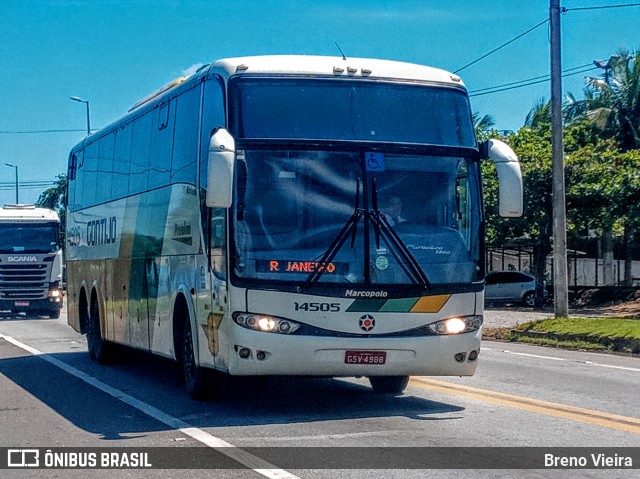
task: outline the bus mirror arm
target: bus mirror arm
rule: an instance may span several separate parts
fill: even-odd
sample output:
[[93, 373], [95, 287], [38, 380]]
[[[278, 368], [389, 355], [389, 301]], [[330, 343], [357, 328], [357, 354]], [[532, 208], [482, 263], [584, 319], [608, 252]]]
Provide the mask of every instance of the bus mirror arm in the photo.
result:
[[519, 162], [516, 154], [507, 144], [499, 140], [492, 139], [480, 144], [480, 154], [483, 159], [491, 159], [495, 165], [499, 182], [499, 214], [503, 217], [520, 217], [523, 213], [523, 181]]
[[206, 206], [212, 208], [230, 208], [232, 203], [233, 191], [233, 181], [235, 160], [236, 156], [235, 147], [235, 140], [227, 130], [223, 128], [217, 128], [212, 131], [209, 147], [207, 173]]

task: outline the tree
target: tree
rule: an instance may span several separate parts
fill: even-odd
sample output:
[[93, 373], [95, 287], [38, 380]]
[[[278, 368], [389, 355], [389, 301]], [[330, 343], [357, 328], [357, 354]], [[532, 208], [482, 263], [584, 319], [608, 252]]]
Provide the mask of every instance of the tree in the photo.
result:
[[[585, 120], [591, 123], [602, 139], [610, 139], [616, 142], [619, 153], [624, 154], [634, 151], [640, 150], [640, 50], [632, 55], [627, 50], [621, 49], [602, 66], [605, 70], [604, 78], [588, 78], [583, 100], [578, 101], [570, 95], [565, 110], [565, 117], [572, 122]], [[623, 200], [621, 204], [624, 209], [620, 214], [623, 219], [625, 246], [625, 284], [631, 285], [631, 244], [637, 224], [636, 205]], [[612, 212], [609, 208], [606, 215], [610, 224], [604, 230], [605, 239], [610, 238], [614, 220]], [[616, 175], [619, 181], [626, 183], [627, 178]], [[625, 170], [625, 174], [634, 175], [635, 171]], [[606, 256], [612, 261], [612, 253], [607, 251]], [[633, 185], [627, 193], [632, 197]], [[618, 172], [623, 170], [619, 167]]]
[[490, 130], [495, 126], [495, 122], [493, 118], [489, 115], [485, 115], [481, 117], [477, 111], [472, 114], [472, 119], [476, 136], [479, 141], [488, 139]]
[[51, 209], [56, 211], [60, 217], [61, 223], [61, 235], [62, 245], [65, 245], [64, 237], [66, 229], [66, 207], [67, 178], [66, 174], [59, 174], [56, 178], [54, 185], [41, 193], [36, 203], [39, 206]]

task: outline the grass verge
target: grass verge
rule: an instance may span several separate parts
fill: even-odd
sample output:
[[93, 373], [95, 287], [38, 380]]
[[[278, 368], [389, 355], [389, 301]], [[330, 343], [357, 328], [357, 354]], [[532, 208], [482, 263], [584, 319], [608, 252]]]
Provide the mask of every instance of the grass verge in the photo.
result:
[[515, 329], [503, 328], [487, 329], [484, 333], [484, 338], [522, 342], [573, 349], [612, 351], [635, 354], [640, 354], [640, 320], [634, 319], [608, 318], [573, 318], [552, 318], [521, 324]]

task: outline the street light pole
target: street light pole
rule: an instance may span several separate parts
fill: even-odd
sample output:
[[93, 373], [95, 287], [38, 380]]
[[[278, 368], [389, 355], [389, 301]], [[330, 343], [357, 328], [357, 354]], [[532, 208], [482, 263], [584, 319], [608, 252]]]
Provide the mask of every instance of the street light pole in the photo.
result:
[[72, 96], [74, 97], [70, 97], [71, 100], [77, 102], [84, 103], [86, 106], [87, 126], [87, 136], [91, 135], [90, 120], [89, 100], [84, 100], [78, 97]]
[[16, 205], [19, 204], [19, 192], [18, 171], [18, 167], [15, 165], [7, 163], [5, 163], [6, 166], [13, 167], [15, 170], [15, 187]]

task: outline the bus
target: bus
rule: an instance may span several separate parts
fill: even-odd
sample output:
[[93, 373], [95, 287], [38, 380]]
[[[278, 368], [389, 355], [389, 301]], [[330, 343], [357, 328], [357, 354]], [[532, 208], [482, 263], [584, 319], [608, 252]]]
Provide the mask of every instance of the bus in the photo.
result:
[[47, 316], [53, 319], [58, 319], [63, 305], [63, 256], [60, 239], [60, 219], [55, 211], [33, 205], [17, 204], [0, 207], [0, 310], [16, 313], [24, 313], [28, 316]]
[[175, 80], [133, 105], [127, 114], [74, 146], [69, 156], [67, 241], [68, 321], [75, 330], [86, 334], [90, 358], [106, 363], [120, 344], [177, 360], [189, 395], [198, 398], [219, 373], [242, 376], [277, 375], [368, 378], [374, 391], [400, 394], [412, 375], [473, 375], [477, 366], [483, 318], [485, 224], [479, 161], [490, 157], [495, 163], [500, 184], [499, 207], [502, 216], [519, 216], [522, 211], [522, 179], [516, 154], [502, 141], [476, 142], [467, 90], [458, 76], [435, 68], [387, 60], [284, 55], [222, 59], [200, 68], [195, 74]]

